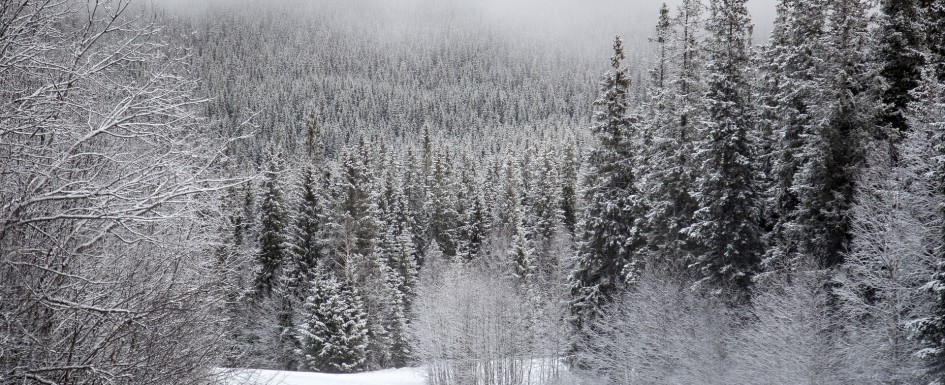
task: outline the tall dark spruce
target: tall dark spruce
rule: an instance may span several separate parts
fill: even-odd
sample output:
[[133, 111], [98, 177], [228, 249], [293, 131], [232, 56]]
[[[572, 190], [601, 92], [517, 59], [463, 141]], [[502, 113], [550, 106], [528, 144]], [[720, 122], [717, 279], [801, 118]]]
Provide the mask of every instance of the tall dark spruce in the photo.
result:
[[614, 43], [614, 55], [611, 59], [611, 69], [604, 75], [600, 85], [600, 98], [594, 103], [598, 108], [592, 130], [599, 140], [598, 147], [591, 151], [587, 160], [583, 196], [586, 203], [578, 227], [579, 247], [575, 267], [570, 276], [572, 325], [578, 330], [572, 349], [573, 364], [581, 366], [581, 328], [598, 315], [601, 310], [628, 281], [632, 281], [639, 270], [642, 259], [640, 254], [644, 241], [642, 228], [646, 211], [642, 197], [636, 186], [634, 155], [631, 142], [640, 125], [639, 118], [631, 115], [628, 97], [630, 82], [626, 68], [620, 63], [624, 58], [622, 42], [618, 36]]
[[755, 168], [756, 145], [751, 118], [749, 66], [752, 27], [744, 0], [714, 0], [711, 5], [711, 18], [707, 26], [709, 37], [705, 47], [708, 55], [708, 91], [706, 95], [707, 113], [702, 128], [702, 140], [697, 156], [702, 166], [696, 185], [696, 197], [699, 208], [695, 214], [694, 223], [687, 231], [697, 244], [696, 255], [693, 266], [702, 283], [707, 285], [714, 291], [723, 294], [734, 303], [743, 303], [747, 298], [753, 275], [757, 272], [761, 255], [764, 251], [759, 224], [759, 197]]
[[882, 0], [880, 6], [881, 12], [878, 29], [875, 34], [877, 40], [875, 44], [876, 58], [880, 63], [880, 75], [886, 84], [882, 95], [883, 109], [879, 115], [879, 124], [887, 130], [884, 136], [889, 136], [894, 142], [902, 139], [910, 126], [906, 114], [909, 104], [916, 100], [911, 92], [920, 84], [922, 67], [924, 63], [922, 52], [923, 39], [919, 21], [919, 8], [917, 0]]

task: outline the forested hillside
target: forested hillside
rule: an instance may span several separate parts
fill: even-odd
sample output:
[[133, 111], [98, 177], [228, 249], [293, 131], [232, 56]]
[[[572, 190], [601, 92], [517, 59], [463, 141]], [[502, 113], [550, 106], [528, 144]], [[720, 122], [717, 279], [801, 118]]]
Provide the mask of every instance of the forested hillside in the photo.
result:
[[773, 28], [754, 26], [746, 0], [682, 0], [650, 10], [614, 1], [582, 5], [566, 1], [394, 1], [168, 2], [0, 0], [0, 384], [212, 384], [229, 379], [227, 367], [344, 373], [419, 366], [430, 384], [935, 384], [945, 382], [945, 5], [935, 0], [779, 0]]

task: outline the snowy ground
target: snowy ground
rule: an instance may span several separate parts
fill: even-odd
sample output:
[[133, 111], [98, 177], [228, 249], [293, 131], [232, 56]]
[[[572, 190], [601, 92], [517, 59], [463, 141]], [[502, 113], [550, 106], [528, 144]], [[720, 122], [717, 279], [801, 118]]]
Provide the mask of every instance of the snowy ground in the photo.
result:
[[425, 373], [421, 370], [414, 368], [402, 368], [351, 374], [332, 374], [249, 369], [238, 369], [230, 370], [226, 377], [225, 385], [425, 385]]

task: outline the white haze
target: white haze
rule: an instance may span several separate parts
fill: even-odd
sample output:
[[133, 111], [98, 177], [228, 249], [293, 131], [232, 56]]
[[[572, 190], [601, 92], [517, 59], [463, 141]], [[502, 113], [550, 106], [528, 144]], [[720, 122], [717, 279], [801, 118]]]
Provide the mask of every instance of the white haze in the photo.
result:
[[[642, 47], [654, 29], [661, 1], [641, 0], [280, 0], [270, 1], [248, 0], [149, 0], [154, 3], [180, 11], [202, 13], [217, 13], [229, 8], [263, 8], [300, 15], [310, 12], [330, 15], [339, 23], [355, 27], [364, 26], [376, 33], [379, 39], [412, 39], [421, 34], [454, 30], [465, 31], [489, 30], [511, 39], [517, 39], [546, 45], [550, 48], [577, 55], [607, 55], [613, 35], [621, 35], [630, 47]], [[756, 44], [763, 44], [767, 41], [775, 15], [776, 0], [749, 0], [748, 4], [755, 26], [754, 39]], [[674, 14], [680, 0], [671, 0], [666, 2]], [[643, 52], [630, 52], [632, 57], [643, 57]]]

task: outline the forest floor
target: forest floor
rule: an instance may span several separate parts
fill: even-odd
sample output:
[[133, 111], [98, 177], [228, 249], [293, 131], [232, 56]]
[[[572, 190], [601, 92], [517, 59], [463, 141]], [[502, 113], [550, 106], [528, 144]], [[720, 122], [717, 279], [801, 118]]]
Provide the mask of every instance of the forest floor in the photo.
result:
[[426, 373], [418, 368], [402, 368], [350, 374], [333, 374], [251, 369], [234, 369], [229, 373], [223, 385], [425, 385]]

